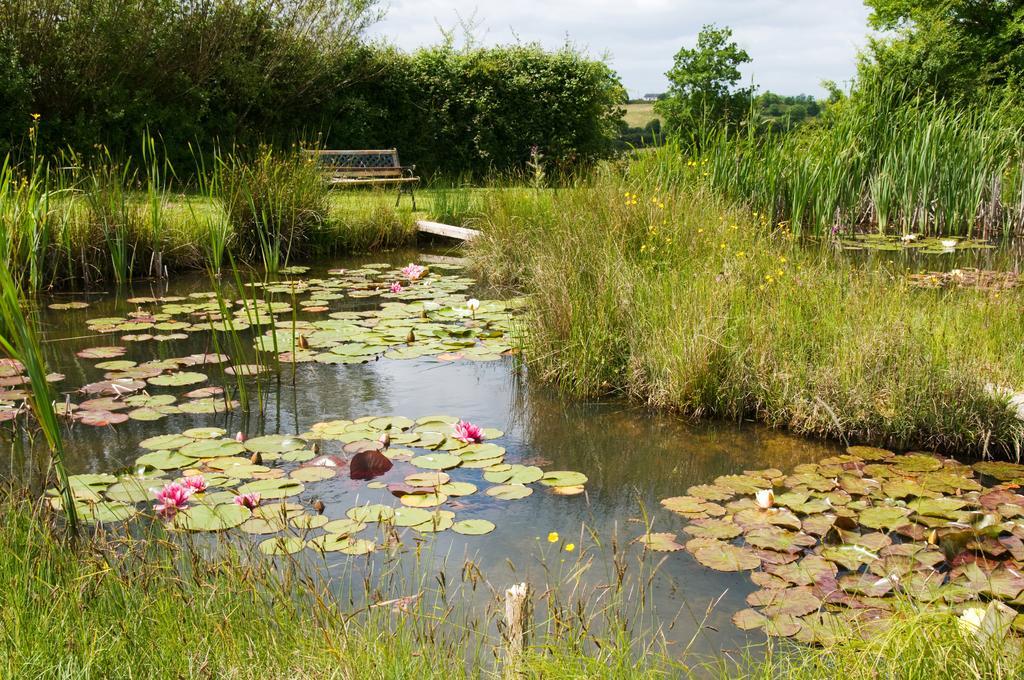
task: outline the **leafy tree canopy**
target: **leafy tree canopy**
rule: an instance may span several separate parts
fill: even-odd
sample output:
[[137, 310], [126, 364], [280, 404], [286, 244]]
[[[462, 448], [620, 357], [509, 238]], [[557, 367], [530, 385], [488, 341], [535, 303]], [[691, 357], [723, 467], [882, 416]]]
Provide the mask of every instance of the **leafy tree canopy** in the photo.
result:
[[666, 73], [670, 86], [666, 97], [655, 104], [656, 111], [664, 117], [669, 129], [680, 129], [703, 121], [724, 122], [741, 119], [754, 88], [738, 88], [737, 83], [741, 80], [740, 66], [751, 61], [750, 55], [733, 41], [731, 28], [708, 24], [699, 33], [695, 48], [682, 48], [675, 56], [673, 67]]
[[864, 0], [872, 11], [869, 20], [871, 27], [889, 34], [870, 41], [866, 59], [861, 68], [861, 80], [885, 79], [906, 84], [911, 90], [936, 94], [943, 97], [976, 95], [983, 92], [1004, 89], [1012, 91], [1024, 85], [1024, 0]]

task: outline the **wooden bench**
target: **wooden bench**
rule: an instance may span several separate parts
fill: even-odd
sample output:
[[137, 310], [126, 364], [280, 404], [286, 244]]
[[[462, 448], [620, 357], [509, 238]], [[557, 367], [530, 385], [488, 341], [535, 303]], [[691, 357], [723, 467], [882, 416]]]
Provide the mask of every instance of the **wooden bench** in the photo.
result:
[[353, 186], [398, 184], [397, 208], [403, 193], [408, 193], [412, 200], [413, 211], [416, 209], [414, 187], [421, 179], [415, 175], [415, 165], [409, 166], [400, 165], [397, 149], [385, 149], [381, 150], [317, 150], [305, 152], [315, 157], [323, 172], [326, 181], [332, 186]]

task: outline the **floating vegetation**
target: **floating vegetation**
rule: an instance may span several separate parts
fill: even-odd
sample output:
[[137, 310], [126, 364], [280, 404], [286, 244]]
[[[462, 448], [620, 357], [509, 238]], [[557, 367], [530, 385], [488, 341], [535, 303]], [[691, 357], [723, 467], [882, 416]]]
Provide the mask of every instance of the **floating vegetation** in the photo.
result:
[[647, 550], [671, 552], [685, 548], [702, 565], [722, 572], [748, 571], [760, 589], [746, 599], [751, 608], [736, 613], [732, 620], [740, 629], [761, 629], [770, 634], [826, 645], [859, 628], [870, 633], [884, 631], [899, 599], [921, 606], [944, 608], [959, 614], [980, 609], [1000, 621], [999, 630], [1024, 632], [1024, 526], [1024, 496], [1016, 492], [1024, 480], [1024, 465], [1006, 462], [981, 462], [969, 466], [951, 459], [920, 453], [901, 455], [871, 447], [850, 447], [845, 454], [796, 467], [791, 475], [774, 468], [718, 477], [713, 483], [690, 487], [686, 496], [663, 499], [662, 506], [688, 520], [683, 529], [690, 537], [683, 545], [673, 533], [649, 533], [637, 539]]
[[[69, 478], [79, 515], [91, 522], [119, 522], [151, 510], [171, 529], [190, 532], [217, 532], [235, 529], [261, 538], [257, 548], [268, 555], [288, 555], [305, 549], [362, 556], [380, 547], [372, 539], [355, 537], [373, 525], [425, 534], [451, 531], [468, 537], [489, 534], [497, 528], [490, 520], [458, 517], [456, 511], [472, 510], [474, 497], [492, 502], [521, 500], [534, 493], [533, 483], [557, 492], [562, 488], [582, 489], [588, 477], [573, 471], [545, 471], [539, 467], [505, 462], [506, 449], [493, 441], [504, 433], [446, 416], [429, 416], [415, 420], [399, 416], [369, 416], [356, 419], [319, 422], [300, 435], [273, 434], [246, 439], [217, 427], [200, 427], [153, 436], [138, 443], [145, 452], [136, 458], [133, 475], [83, 474]], [[325, 504], [309, 494], [343, 476], [355, 481], [372, 479], [396, 469], [398, 482], [366, 484], [367, 490], [379, 490], [383, 500], [346, 508], [343, 518], [332, 520], [323, 515]], [[314, 448], [340, 446], [344, 455], [315, 455]], [[356, 464], [367, 455], [381, 457], [386, 466]], [[54, 488], [47, 492], [51, 506], [58, 510], [62, 504]], [[471, 481], [455, 479], [453, 474], [471, 475]], [[390, 543], [401, 535], [388, 532]]]
[[970, 288], [979, 290], [997, 292], [1016, 288], [1019, 284], [1019, 277], [1017, 273], [1008, 271], [982, 270], [974, 268], [965, 268], [944, 272], [932, 272], [912, 274], [908, 275], [908, 280], [915, 286], [925, 288]]
[[[524, 299], [479, 301], [464, 294], [476, 281], [458, 273], [458, 265], [410, 265], [400, 269], [376, 262], [353, 270], [335, 269], [325, 278], [295, 278], [247, 284], [242, 300], [221, 299], [216, 292], [195, 292], [186, 296], [132, 297], [126, 301], [133, 309], [122, 316], [93, 317], [85, 321], [89, 333], [117, 335], [120, 343], [90, 347], [74, 352], [78, 358], [95, 361], [94, 368], [104, 373], [58, 404], [58, 413], [76, 423], [104, 428], [130, 421], [156, 421], [171, 415], [221, 413], [245, 404], [229, 398], [221, 385], [204, 385], [215, 375], [256, 377], [272, 371], [260, 356], [274, 356], [279, 362], [355, 365], [383, 359], [402, 360], [432, 358], [438, 361], [494, 361], [514, 351], [513, 314], [525, 304]], [[124, 358], [130, 345], [186, 339], [199, 333], [234, 334], [250, 331], [257, 362], [217, 352], [139, 361]], [[27, 391], [20, 388], [27, 380], [20, 366], [0, 364], [0, 422], [13, 420], [23, 413]], [[331, 311], [335, 301], [379, 299], [375, 309]], [[460, 464], [446, 457], [424, 457], [416, 463], [422, 466]], [[48, 305], [56, 311], [85, 309], [89, 303], [69, 302]], [[169, 390], [191, 388], [181, 399], [171, 394], [151, 394], [149, 389]], [[495, 461], [480, 452], [469, 462], [483, 468]], [[305, 275], [307, 266], [282, 269], [281, 274]], [[246, 347], [214, 339], [213, 347], [232, 345], [236, 354]], [[392, 289], [391, 282], [402, 281], [401, 290]]]
[[922, 237], [916, 234], [908, 234], [901, 236], [896, 236], [873, 233], [871, 234], [859, 234], [841, 239], [840, 242], [844, 250], [858, 250], [894, 252], [912, 250], [926, 254], [945, 254], [968, 250], [994, 249], [994, 245], [987, 241], [978, 239], [956, 238]]

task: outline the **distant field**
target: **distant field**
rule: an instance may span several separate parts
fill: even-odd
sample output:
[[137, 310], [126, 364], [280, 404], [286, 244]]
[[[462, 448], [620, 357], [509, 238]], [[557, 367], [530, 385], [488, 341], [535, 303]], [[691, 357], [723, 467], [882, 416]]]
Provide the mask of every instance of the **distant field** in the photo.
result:
[[649, 103], [632, 103], [626, 105], [626, 112], [624, 118], [628, 126], [642, 128], [652, 120], [661, 117], [654, 113], [653, 102]]

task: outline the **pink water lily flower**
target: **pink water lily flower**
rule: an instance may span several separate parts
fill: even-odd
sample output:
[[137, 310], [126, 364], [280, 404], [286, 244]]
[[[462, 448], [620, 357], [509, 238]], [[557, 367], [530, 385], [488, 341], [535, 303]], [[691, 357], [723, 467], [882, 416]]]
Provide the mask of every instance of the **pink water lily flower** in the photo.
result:
[[401, 293], [404, 289], [400, 282], [396, 281], [390, 284], [390, 293]]
[[248, 493], [246, 494], [241, 494], [234, 497], [233, 502], [238, 505], [247, 508], [251, 510], [256, 508], [260, 503], [260, 493]]
[[412, 281], [416, 281], [423, 277], [427, 270], [427, 268], [423, 266], [411, 263], [401, 270], [401, 272], [405, 277]]
[[482, 442], [484, 438], [483, 433], [481, 428], [469, 422], [461, 420], [453, 426], [454, 438], [468, 444]]
[[172, 517], [180, 510], [187, 508], [189, 499], [193, 492], [187, 487], [178, 483], [168, 483], [161, 489], [154, 491], [156, 501], [154, 508], [160, 516], [167, 518]]
[[198, 493], [206, 491], [208, 487], [208, 483], [202, 475], [193, 475], [195, 476], [185, 477], [181, 484], [187, 488], [190, 493]]

